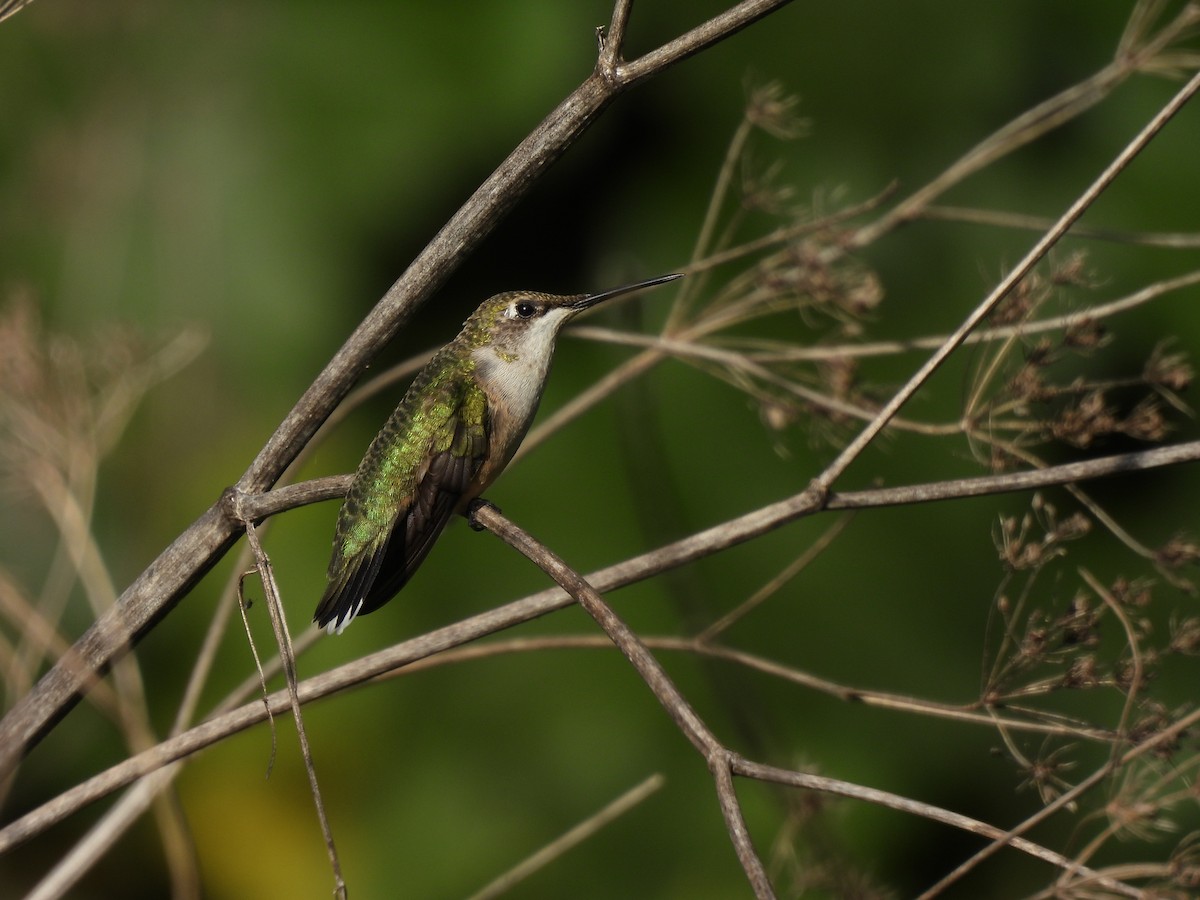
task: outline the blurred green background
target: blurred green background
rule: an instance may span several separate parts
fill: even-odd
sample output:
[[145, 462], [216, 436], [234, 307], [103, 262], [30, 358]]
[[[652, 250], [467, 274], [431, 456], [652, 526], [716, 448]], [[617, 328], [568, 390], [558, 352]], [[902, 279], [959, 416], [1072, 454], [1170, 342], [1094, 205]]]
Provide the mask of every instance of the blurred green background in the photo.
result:
[[[417, 251], [524, 135], [589, 73], [609, 6], [600, 0], [415, 3], [216, 2], [204, 4], [39, 0], [0, 28], [0, 304], [32, 297], [47, 329], [86, 338], [117, 322], [160, 338], [195, 327], [209, 336], [201, 356], [149, 395], [100, 474], [94, 530], [119, 590], [243, 471], [294, 401]], [[447, 339], [484, 295], [516, 287], [578, 293], [672, 270], [686, 263], [749, 85], [775, 79], [800, 96], [811, 134], [791, 145], [756, 137], [754, 162], [780, 161], [801, 202], [863, 202], [897, 179], [903, 197], [1012, 117], [1105, 65], [1133, 4], [1067, 0], [974, 4], [921, 0], [907, 4], [799, 2], [620, 98], [373, 365], [373, 372]], [[426, 671], [313, 705], [306, 721], [352, 897], [462, 897], [656, 771], [667, 776], [662, 791], [514, 891], [516, 897], [732, 897], [749, 893], [723, 827], [705, 766], [613, 650], [508, 655]], [[585, 572], [798, 492], [836, 451], [800, 432], [770, 433], [743, 394], [680, 363], [667, 363], [536, 450], [488, 493], [505, 512]], [[977, 695], [990, 606], [1003, 574], [992, 540], [998, 514], [1021, 514], [1027, 496], [864, 513], [818, 562], [728, 636], [733, 645], [845, 683], [965, 703]], [[759, 674], [663, 653], [671, 673], [721, 736], [753, 758], [859, 781], [1007, 826], [1038, 808], [993, 731], [839, 703]], [[272, 739], [261, 727], [201, 754], [177, 780], [207, 897], [328, 897], [329, 872], [290, 722], [279, 722], [279, 760], [264, 779]], [[956, 224], [914, 223], [863, 252], [888, 292], [869, 334], [902, 339], [950, 331], [1035, 239], [1031, 234]], [[454, 523], [402, 598], [301, 658], [305, 675], [544, 587], [545, 577], [491, 538]], [[1166, 80], [1137, 76], [1096, 109], [954, 190], [945, 201], [1056, 217], [1178, 87]], [[793, 841], [806, 866], [835, 861], [909, 897], [978, 846], [974, 840], [916, 819], [846, 802]], [[641, 633], [688, 633], [738, 604], [820, 535], [826, 521], [807, 521], [611, 599]], [[1192, 105], [1088, 214], [1087, 223], [1125, 229], [1197, 231], [1200, 109]], [[4, 811], [6, 820], [124, 756], [120, 737], [84, 705], [30, 757]], [[138, 649], [156, 727], [165, 732], [232, 560], [225, 560]], [[267, 540], [294, 630], [304, 626], [322, 589], [336, 504], [321, 504], [280, 517]], [[1131, 532], [1153, 547], [1193, 524], [1196, 472], [1182, 469], [1098, 486], [1095, 494]], [[964, 441], [901, 436], [876, 443], [839, 487], [901, 484], [979, 472]], [[169, 890], [160, 845], [148, 818], [83, 879], [73, 897], [159, 897]], [[0, 565], [35, 594], [53, 552], [53, 527], [29, 493], [10, 483], [0, 497]], [[1113, 378], [1132, 372], [1160, 337], [1191, 350], [1199, 325], [1194, 287], [1125, 319], [1105, 359]], [[1196, 266], [1197, 252], [1092, 245], [1090, 260], [1106, 300]], [[23, 894], [101, 813], [96, 807], [0, 859], [0, 894]], [[402, 391], [399, 387], [354, 412], [299, 474], [349, 472]], [[630, 352], [564, 337], [542, 410], [558, 406]], [[635, 56], [722, 9], [723, 3], [642, 1], [634, 11], [626, 57]], [[1048, 868], [1009, 853], [953, 896], [1010, 897], [1048, 882]], [[958, 414], [976, 355], [938, 377], [911, 414], [944, 422]], [[787, 810], [778, 792], [741, 785], [755, 843], [769, 858]], [[244, 635], [234, 620], [206, 695], [209, 705], [253, 673]], [[1148, 568], [1098, 530], [1077, 551], [1103, 580]], [[520, 635], [596, 633], [583, 614], [571, 609], [519, 630]], [[912, 356], [874, 364], [871, 378], [898, 385], [920, 362]], [[1194, 669], [1159, 687], [1173, 704], [1194, 696]], [[640, 303], [649, 330], [661, 322], [667, 299], [651, 294]], [[1034, 836], [1067, 847], [1073, 823], [1065, 818]], [[264, 603], [250, 609], [260, 648], [270, 643]], [[649, 482], [631, 480], [647, 445], [656, 453]], [[1163, 586], [1164, 610], [1194, 608], [1194, 600]], [[65, 618], [71, 636], [90, 621], [82, 601]], [[813, 896], [854, 894], [845, 883]]]

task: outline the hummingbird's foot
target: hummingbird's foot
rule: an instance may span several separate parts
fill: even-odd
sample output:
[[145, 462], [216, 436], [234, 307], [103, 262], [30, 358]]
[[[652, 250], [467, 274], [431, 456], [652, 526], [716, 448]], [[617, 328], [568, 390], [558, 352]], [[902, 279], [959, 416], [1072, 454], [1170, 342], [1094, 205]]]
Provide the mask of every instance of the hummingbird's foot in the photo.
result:
[[482, 531], [486, 530], [486, 526], [476, 520], [476, 514], [480, 509], [487, 508], [499, 513], [500, 509], [488, 500], [481, 498], [477, 498], [468, 504], [466, 516], [468, 523], [473, 530], [478, 531]]

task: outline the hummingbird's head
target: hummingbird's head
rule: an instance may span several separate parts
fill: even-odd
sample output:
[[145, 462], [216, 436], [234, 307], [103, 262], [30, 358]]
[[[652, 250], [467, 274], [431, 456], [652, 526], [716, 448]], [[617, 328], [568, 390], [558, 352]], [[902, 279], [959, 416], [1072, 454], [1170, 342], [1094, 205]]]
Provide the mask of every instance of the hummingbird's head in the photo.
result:
[[491, 346], [499, 353], [523, 354], [548, 357], [552, 351], [555, 339], [562, 326], [577, 314], [606, 300], [683, 277], [677, 273], [594, 294], [557, 295], [528, 291], [512, 291], [495, 295], [484, 302], [471, 317], [465, 330], [471, 332], [471, 343], [477, 347]]

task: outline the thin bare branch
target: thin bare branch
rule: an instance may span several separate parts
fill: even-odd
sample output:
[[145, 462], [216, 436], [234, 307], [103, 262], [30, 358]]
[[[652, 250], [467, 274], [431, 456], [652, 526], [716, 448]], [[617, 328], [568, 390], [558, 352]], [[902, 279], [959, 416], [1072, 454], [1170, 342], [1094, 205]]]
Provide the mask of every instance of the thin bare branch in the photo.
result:
[[[736, 756], [733, 765], [736, 774], [778, 784], [861, 800], [942, 823], [961, 830], [999, 840], [1008, 839], [1008, 845], [1032, 856], [1064, 869], [1071, 869], [1074, 861], [1020, 837], [1011, 836], [989, 824], [937, 807], [887, 792], [816, 775], [782, 769], [753, 762]], [[1143, 891], [1088, 869], [1086, 874], [1107, 889], [1123, 896], [1142, 897]]]
[[314, 804], [321, 829], [334, 879], [334, 894], [341, 900], [346, 900], [347, 889], [318, 781], [305, 726], [297, 686], [294, 650], [270, 560], [260, 544], [255, 524], [242, 513], [247, 538], [263, 588], [285, 676], [289, 705], [296, 725], [298, 738]]
[[[0, 856], [91, 803], [168, 764], [198, 752], [234, 734], [290, 709], [290, 701], [286, 689], [219, 715], [124, 761], [68, 790], [0, 829]], [[555, 588], [376, 652], [299, 683], [296, 690], [302, 704], [342, 691], [411, 663], [550, 611], [543, 607], [530, 615], [530, 607], [546, 595], [559, 601], [552, 608], [562, 608], [573, 601]], [[1200, 709], [1181, 718], [1129, 750], [1119, 762], [1126, 763], [1171, 742], [1200, 721]], [[1106, 772], [1097, 773], [1022, 824], [1022, 830], [1030, 828], [1102, 781]], [[1003, 847], [1002, 839], [980, 854], [986, 855]], [[600, 580], [599, 573], [587, 579], [594, 584]]]
[[[829, 510], [883, 507], [1023, 491], [1148, 470], [1200, 460], [1200, 440], [1135, 453], [1110, 456], [1027, 471], [917, 485], [830, 494], [823, 507]], [[589, 582], [605, 591], [636, 582], [750, 540], [822, 508], [810, 494], [804, 492], [586, 576]], [[540, 616], [569, 603], [560, 592], [544, 591], [459, 624], [465, 629], [460, 639], [441, 646], [446, 629], [430, 633], [431, 645], [441, 649]], [[258, 519], [309, 502], [343, 496], [350, 476], [335, 476], [281, 488], [244, 501], [245, 515]]]
[[[182, 769], [182, 763], [177, 762], [159, 769], [137, 782], [67, 854], [60, 859], [46, 876], [26, 895], [25, 900], [55, 900], [65, 896], [149, 808], [172, 783], [176, 774]], [[193, 878], [184, 884], [176, 883], [176, 898], [199, 898], [198, 879], [193, 870]]]
[[611, 77], [622, 60], [621, 54], [632, 8], [632, 0], [618, 0], [614, 4], [610, 24], [607, 31], [598, 28], [599, 55], [597, 69]]
[[707, 643], [712, 641], [776, 593], [798, 575], [836, 540], [849, 524], [851, 516], [847, 515], [838, 519], [823, 532], [820, 537], [787, 566], [742, 603], [710, 625], [696, 637], [697, 643]]
[[1141, 67], [1148, 64], [1170, 43], [1185, 36], [1196, 20], [1198, 13], [1189, 3], [1175, 19], [1154, 35], [1141, 31], [1134, 39], [1124, 42], [1112, 62], [1090, 77], [1024, 112], [975, 146], [957, 161], [878, 220], [860, 231], [854, 238], [854, 246], [867, 246], [888, 231], [916, 217], [936, 198], [984, 167], [1076, 117], [1105, 99], [1113, 90]]
[[1012, 829], [995, 838], [986, 846], [961, 864], [920, 895], [919, 900], [931, 900], [972, 870], [1026, 833], [1061, 810], [1070, 808], [1081, 797], [1093, 789], [1105, 783], [1115, 770], [1130, 762], [1169, 744], [1200, 722], [1200, 710], [1195, 710], [1130, 749], [1117, 760], [1111, 760]]
[[640, 804], [664, 785], [665, 777], [656, 773], [620, 796], [594, 814], [536, 852], [470, 896], [469, 900], [489, 900], [502, 896], [515, 886], [591, 837], [603, 828]]
[[[920, 212], [920, 218], [941, 221], [961, 222], [1040, 232], [1044, 232], [1052, 226], [1052, 220], [1039, 216], [1005, 211], [933, 205], [926, 207]], [[1077, 226], [1071, 231], [1072, 237], [1113, 243], [1181, 249], [1200, 249], [1200, 233], [1169, 233], [1137, 232], [1081, 226]]]
[[[823, 361], [832, 359], [873, 357], [936, 349], [945, 343], [949, 336], [937, 335], [902, 341], [878, 341], [812, 346], [780, 346], [761, 341], [725, 340], [720, 347], [679, 337], [668, 338], [657, 335], [634, 333], [596, 326], [581, 325], [567, 330], [566, 335], [628, 346], [656, 349], [682, 357], [694, 356], [730, 364], [736, 352], [760, 365], [778, 362], [801, 361]], [[983, 328], [971, 333], [962, 343], [967, 346], [1061, 331], [1091, 322], [1098, 322], [1121, 313], [1129, 312], [1166, 295], [1200, 283], [1200, 269], [1141, 287], [1124, 297], [1066, 314], [1027, 321], [1020, 324]]]
[[0, 2], [0, 22], [10, 18], [33, 2], [33, 0], [4, 0], [4, 2]]
[[653, 51], [618, 68], [619, 75], [628, 84], [633, 84], [665, 68], [700, 52], [732, 35], [791, 2], [791, 0], [744, 0], [729, 9]]
[[813, 490], [824, 494], [882, 430], [890, 419], [916, 392], [989, 313], [1034, 267], [1080, 217], [1200, 88], [1200, 73], [1196, 73], [1170, 100], [1089, 186], [1014, 268], [985, 298], [950, 337], [886, 403], [872, 422], [857, 435], [839, 455], [813, 482]]
[[631, 664], [679, 729], [706, 760], [713, 775], [722, 813], [736, 852], [756, 897], [766, 900], [775, 896], [760, 859], [749, 837], [733, 787], [727, 752], [647, 648], [586, 580], [569, 568], [558, 556], [503, 516], [493, 506], [482, 504], [472, 509], [472, 521], [484, 526], [535, 563], [578, 603], [600, 626]]
[[[823, 197], [814, 191], [809, 213], [791, 205], [795, 192], [754, 174], [743, 126], [735, 135], [689, 268], [699, 274], [681, 292], [662, 337], [581, 328], [579, 334], [643, 349], [533, 432], [522, 450], [663, 359], [677, 357], [745, 393], [772, 432], [810, 414], [817, 433], [839, 433], [853, 420], [869, 423], [806, 491], [584, 576], [486, 505], [474, 514], [560, 582], [555, 587], [363, 657], [302, 683], [295, 676], [295, 651], [319, 639], [311, 628], [292, 646], [259, 526], [284, 510], [345, 495], [349, 475], [279, 487], [328, 427], [376, 383], [346, 394], [368, 360], [544, 170], [618, 94], [662, 64], [681, 59], [784, 3], [749, 0], [632, 63], [622, 60], [633, 0], [615, 0], [611, 24], [599, 31], [595, 72], [501, 167], [406, 271], [306, 393], [238, 481], [144, 573], [74, 647], [64, 647], [56, 632], [66, 596], [78, 583], [103, 607], [115, 595], [89, 526], [96, 469], [46, 423], [18, 408], [7, 424], [39, 455], [53, 456], [52, 479], [32, 481], [58, 523], [63, 538], [36, 610], [37, 640], [23, 643], [0, 638], [0, 660], [19, 677], [14, 697], [26, 692], [43, 656], [62, 658], [0, 723], [0, 783], [103, 671], [121, 671], [123, 654], [164, 617], [244, 532], [263, 579], [280, 655], [260, 668], [261, 699], [252, 703], [253, 680], [235, 688], [201, 725], [189, 729], [232, 609], [229, 591], [219, 607], [166, 741], [137, 728], [146, 714], [137, 686], [118, 681], [114, 708], [135, 741], [130, 757], [0, 829], [0, 855], [101, 797], [133, 784], [34, 889], [39, 898], [62, 896], [171, 783], [187, 756], [290, 707], [294, 715], [339, 894], [346, 893], [304, 732], [301, 704], [350, 687], [468, 659], [549, 647], [617, 646], [707, 765], [732, 847], [756, 896], [773, 897], [772, 885], [743, 817], [734, 776], [862, 800], [967, 830], [991, 842], [922, 895], [935, 897], [1007, 846], [1059, 867], [1058, 893], [1138, 896], [1124, 878], [1185, 882], [1200, 868], [1200, 842], [1180, 841], [1169, 862], [1087, 869], [1116, 836], [1144, 837], [1173, 817], [1170, 803], [1194, 802], [1193, 776], [1200, 763], [1183, 737], [1200, 719], [1192, 704], [1168, 711], [1151, 685], [1161, 660], [1180, 663], [1200, 652], [1200, 617], [1190, 614], [1150, 631], [1151, 580], [1119, 578], [1107, 589], [1082, 566], [1064, 566], [1065, 545], [1100, 524], [1153, 564], [1171, 585], [1195, 593], [1187, 567], [1200, 556], [1200, 543], [1182, 533], [1157, 550], [1139, 541], [1083, 490], [1085, 480], [1136, 473], [1200, 460], [1200, 441], [1046, 467], [1052, 441], [1091, 450], [1110, 434], [1158, 444], [1190, 409], [1183, 398], [1195, 370], [1183, 348], [1159, 344], [1138, 371], [1119, 376], [1073, 375], [1081, 360], [1109, 344], [1099, 321], [1200, 281], [1198, 271], [1146, 285], [1132, 295], [1062, 315], [1046, 315], [1038, 304], [1098, 283], [1078, 253], [1037, 273], [1033, 268], [1064, 235], [1177, 247], [1196, 247], [1196, 235], [1135, 235], [1075, 227], [1085, 209], [1200, 86], [1200, 56], [1179, 42], [1200, 32], [1200, 4], [1137, 0], [1112, 65], [1005, 126], [908, 199], [859, 230], [834, 225], [851, 217], [849, 208], [822, 219]], [[812, 514], [1032, 490], [1061, 485], [1073, 509], [1059, 517], [1049, 499], [1036, 494], [1025, 517], [1001, 517], [994, 531], [1002, 577], [993, 597], [1000, 648], [979, 692], [962, 705], [857, 688], [711, 641], [733, 619], [708, 611], [687, 626], [699, 637], [643, 637], [630, 631], [601, 594], [733, 547]], [[881, 791], [756, 763], [723, 744], [658, 663], [663, 651], [689, 654], [727, 701], [745, 744], [761, 747], [751, 701], [720, 679], [731, 663], [848, 702], [996, 729], [1025, 787], [1035, 788], [1043, 808], [1008, 830]], [[917, 218], [939, 217], [1044, 231], [1035, 247], [950, 336], [838, 346], [859, 337], [886, 292], [854, 250]], [[948, 187], [1097, 103], [1136, 71], [1192, 78], [1058, 221], [932, 206]], [[973, 458], [1003, 474], [843, 493], [832, 488], [886, 429], [965, 437]], [[955, 421], [908, 421], [897, 415], [958, 346], [1004, 341], [986, 352]], [[607, 634], [467, 643], [574, 603], [586, 609]], [[919, 371], [880, 409], [883, 392], [862, 380], [854, 358], [933, 350]], [[788, 815], [774, 843], [801, 886], [828, 876], [799, 866], [800, 851], [788, 845], [823, 804], [793, 791], [774, 791]], [[1088, 791], [1094, 812], [1075, 833], [1070, 859], [1028, 841], [1031, 829], [1055, 814], [1075, 814]], [[174, 891], [185, 897], [189, 851], [164, 800], [157, 810]], [[1079, 718], [1046, 702], [1082, 688], [1120, 692], [1125, 705]], [[119, 431], [132, 406], [119, 390], [106, 397], [91, 442]], [[819, 551], [820, 542], [760, 587], [732, 618], [769, 597]], [[797, 315], [819, 337], [808, 346], [790, 345], [768, 326]], [[1106, 763], [1072, 785], [1085, 741], [1112, 749]], [[755, 258], [709, 293], [700, 305], [705, 272], [753, 253]], [[584, 839], [586, 824], [567, 833], [513, 871], [522, 872]], [[789, 224], [739, 245], [740, 233], [763, 211]], [[262, 672], [282, 670], [288, 687], [269, 695]], [[729, 203], [738, 166], [746, 172], [742, 203]], [[1114, 617], [1125, 634], [1125, 648], [1112, 648], [1114, 634]], [[1073, 598], [1060, 590], [1079, 578]]]

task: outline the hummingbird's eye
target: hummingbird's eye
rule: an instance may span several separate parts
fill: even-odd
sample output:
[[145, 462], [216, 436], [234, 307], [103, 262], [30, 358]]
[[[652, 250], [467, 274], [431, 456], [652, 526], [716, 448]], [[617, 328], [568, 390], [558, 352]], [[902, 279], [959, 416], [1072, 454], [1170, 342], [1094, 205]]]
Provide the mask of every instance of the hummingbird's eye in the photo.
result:
[[519, 302], [514, 305], [513, 311], [517, 317], [524, 319], [532, 317], [536, 311], [535, 305], [529, 302]]

